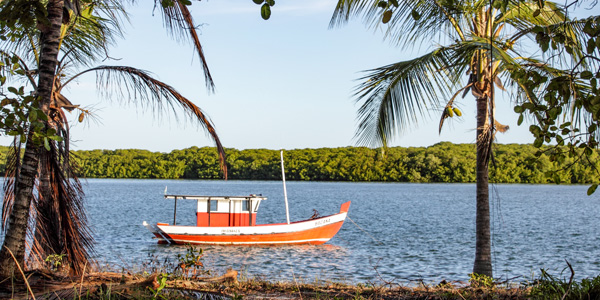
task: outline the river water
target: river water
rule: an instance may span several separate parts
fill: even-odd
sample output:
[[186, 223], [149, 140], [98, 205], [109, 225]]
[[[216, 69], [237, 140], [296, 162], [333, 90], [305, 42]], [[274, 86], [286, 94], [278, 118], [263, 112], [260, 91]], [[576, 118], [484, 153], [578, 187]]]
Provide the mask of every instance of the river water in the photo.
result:
[[[348, 183], [344, 182], [287, 182], [291, 221], [309, 218], [316, 208], [321, 215], [337, 213], [342, 202], [352, 201], [349, 216], [339, 233], [324, 246], [287, 246], [267, 247], [205, 246], [203, 259], [207, 268], [222, 272], [229, 268], [241, 271], [243, 276], [265, 278], [270, 280], [337, 281], [360, 283], [374, 283], [393, 282], [407, 284], [418, 282], [435, 283], [443, 279], [466, 281], [472, 269], [475, 240], [475, 184]], [[494, 276], [513, 281], [527, 281], [540, 274], [541, 267], [558, 276], [567, 267], [565, 260], [572, 264], [577, 278], [598, 276], [600, 272], [600, 196], [586, 196], [587, 186], [549, 185], [493, 185], [491, 192]], [[158, 245], [149, 232], [141, 225], [144, 220], [150, 222], [173, 222], [173, 202], [162, 197], [166, 186], [171, 194], [220, 195], [262, 194], [269, 199], [262, 202], [258, 214], [258, 223], [285, 222], [285, 208], [281, 182], [261, 181], [127, 180], [91, 179], [84, 183], [87, 199], [87, 209], [96, 241], [97, 258], [112, 269], [127, 268], [142, 268], [154, 259], [175, 261], [177, 254], [185, 254], [186, 246]], [[195, 201], [178, 201], [177, 224], [194, 224]], [[571, 274], [566, 271], [561, 275], [567, 277]]]

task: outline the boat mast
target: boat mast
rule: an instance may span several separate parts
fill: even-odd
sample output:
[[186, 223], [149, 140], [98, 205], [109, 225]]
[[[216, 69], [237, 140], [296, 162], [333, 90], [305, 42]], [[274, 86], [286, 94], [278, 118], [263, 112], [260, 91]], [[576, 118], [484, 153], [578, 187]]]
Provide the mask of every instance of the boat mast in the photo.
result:
[[289, 211], [286, 186], [285, 176], [284, 165], [283, 155], [283, 151], [282, 149], [280, 153], [281, 155], [281, 166], [283, 183], [283, 187], [285, 203], [286, 213], [287, 224], [290, 224]]

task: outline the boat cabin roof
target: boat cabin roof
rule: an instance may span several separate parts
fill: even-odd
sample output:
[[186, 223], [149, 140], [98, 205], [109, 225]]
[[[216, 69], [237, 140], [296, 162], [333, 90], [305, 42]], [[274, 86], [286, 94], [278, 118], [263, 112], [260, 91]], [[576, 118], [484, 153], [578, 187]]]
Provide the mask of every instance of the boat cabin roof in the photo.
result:
[[216, 196], [194, 195], [164, 195], [165, 199], [176, 199], [195, 200], [200, 201], [205, 200], [203, 201], [212, 200], [226, 200], [235, 201], [258, 200], [266, 200], [267, 198], [260, 195], [252, 194], [248, 196]]

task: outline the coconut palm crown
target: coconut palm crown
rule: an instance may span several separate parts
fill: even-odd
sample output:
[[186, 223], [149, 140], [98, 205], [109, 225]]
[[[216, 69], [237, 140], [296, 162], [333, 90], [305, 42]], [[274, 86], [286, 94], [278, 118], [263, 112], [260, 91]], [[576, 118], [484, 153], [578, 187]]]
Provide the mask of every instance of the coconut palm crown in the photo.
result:
[[432, 112], [440, 113], [439, 132], [447, 118], [463, 114], [458, 108], [459, 101], [471, 93], [477, 104], [476, 128], [477, 164], [476, 252], [473, 273], [493, 276], [492, 270], [488, 170], [492, 144], [496, 131], [505, 132], [509, 127], [498, 123], [495, 112], [496, 88], [506, 92], [506, 86], [522, 101], [538, 102], [536, 97], [511, 77], [516, 71], [528, 68], [536, 68], [551, 76], [559, 76], [558, 71], [539, 59], [533, 57], [536, 46], [534, 28], [551, 28], [564, 31], [573, 46], [577, 45], [577, 27], [567, 22], [564, 8], [554, 3], [546, 2], [541, 7], [538, 1], [467, 1], [447, 0], [383, 1], [339, 0], [330, 24], [334, 26], [344, 23], [352, 16], [362, 16], [367, 24], [375, 28], [383, 28], [386, 38], [403, 48], [427, 45], [430, 50], [424, 54], [412, 59], [391, 64], [367, 71], [356, 89], [356, 97], [359, 104], [356, 138], [359, 144], [386, 147], [393, 138]]

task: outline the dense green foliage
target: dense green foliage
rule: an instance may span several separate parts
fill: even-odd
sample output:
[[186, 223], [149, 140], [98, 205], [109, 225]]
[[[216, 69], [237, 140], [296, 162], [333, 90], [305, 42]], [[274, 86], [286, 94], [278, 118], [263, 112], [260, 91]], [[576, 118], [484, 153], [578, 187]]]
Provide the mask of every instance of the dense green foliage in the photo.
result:
[[[426, 148], [420, 147], [403, 148], [399, 147], [388, 148], [383, 156], [381, 150], [361, 147], [306, 149], [289, 150], [285, 152], [286, 180], [336, 181], [438, 182], [475, 182], [475, 153], [473, 144], [455, 144], [444, 142]], [[123, 150], [108, 150], [74, 151], [75, 156], [81, 168], [80, 176], [90, 178], [123, 178], [218, 179], [222, 178], [215, 147], [191, 148], [164, 153], [133, 149]], [[587, 183], [600, 181], [600, 175], [597, 170], [600, 166], [599, 153], [594, 151], [592, 158], [596, 165], [574, 163], [568, 158], [560, 163], [550, 160], [546, 155], [535, 156], [538, 149], [531, 145], [495, 145], [495, 153], [490, 175], [493, 182], [504, 183]], [[260, 180], [281, 180], [279, 150], [257, 149], [240, 150], [226, 149], [230, 179]], [[4, 171], [6, 147], [0, 147], [0, 171]], [[547, 178], [547, 174], [555, 174]]]

